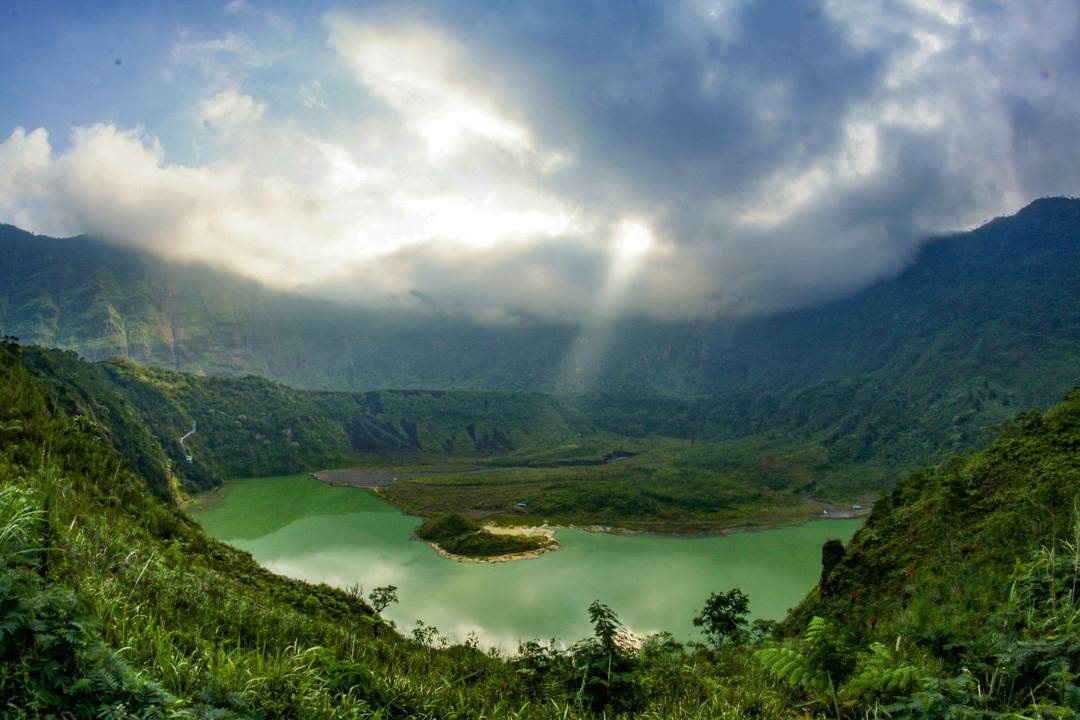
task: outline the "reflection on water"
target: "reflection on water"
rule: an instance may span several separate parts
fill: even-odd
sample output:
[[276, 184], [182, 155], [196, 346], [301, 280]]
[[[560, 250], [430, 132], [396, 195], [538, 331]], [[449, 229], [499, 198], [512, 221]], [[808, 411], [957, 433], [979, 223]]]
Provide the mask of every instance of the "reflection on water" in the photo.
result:
[[680, 639], [697, 637], [691, 621], [709, 593], [738, 587], [749, 594], [754, 617], [779, 618], [813, 585], [820, 570], [820, 544], [832, 536], [848, 540], [861, 520], [822, 520], [798, 527], [693, 539], [650, 536], [617, 536], [566, 529], [556, 531], [563, 549], [534, 559], [500, 564], [461, 564], [439, 557], [429, 546], [410, 537], [420, 519], [404, 515], [367, 491], [327, 486], [306, 476], [237, 481], [218, 503], [195, 514], [210, 534], [251, 553], [263, 565], [280, 574], [343, 587], [358, 583], [366, 589], [389, 584], [397, 585], [400, 601], [383, 614], [407, 631], [418, 618], [460, 641], [474, 631], [485, 645], [513, 648], [522, 640], [540, 638], [571, 642], [590, 634], [586, 607], [597, 598], [612, 607], [631, 630], [640, 634], [667, 629]]

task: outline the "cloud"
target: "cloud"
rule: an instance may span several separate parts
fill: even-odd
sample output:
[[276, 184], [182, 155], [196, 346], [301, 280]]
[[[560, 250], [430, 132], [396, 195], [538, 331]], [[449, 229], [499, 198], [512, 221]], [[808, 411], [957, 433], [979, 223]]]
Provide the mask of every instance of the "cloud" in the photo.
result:
[[235, 88], [228, 88], [216, 94], [201, 104], [199, 116], [205, 127], [220, 130], [229, 133], [257, 122], [263, 117], [267, 105], [257, 101], [249, 95], [244, 94]]
[[47, 222], [47, 207], [43, 217], [39, 212], [39, 204], [46, 199], [47, 189], [44, 180], [51, 163], [51, 149], [47, 132], [40, 128], [29, 133], [17, 127], [0, 146], [0, 218], [22, 227], [37, 227]]
[[[1079, 48], [1075, 41], [1080, 11], [1073, 3], [1051, 2], [1034, 6], [915, 1], [878, 4], [831, 2], [793, 6], [762, 2], [645, 4], [622, 16], [595, 5], [578, 15], [549, 8], [549, 22], [540, 22], [526, 9], [502, 14], [490, 34], [474, 33], [477, 54], [498, 62], [493, 78], [510, 103], [537, 128], [538, 141], [556, 136], [578, 162], [561, 184], [595, 211], [623, 207], [655, 218], [657, 233], [675, 249], [670, 261], [647, 273], [644, 294], [651, 302], [697, 314], [767, 312], [821, 300], [856, 289], [903, 266], [927, 235], [971, 226], [1046, 194], [1076, 194], [1080, 188]], [[463, 33], [483, 24], [482, 12], [439, 15]]]
[[253, 66], [262, 64], [267, 61], [251, 39], [244, 35], [226, 31], [221, 37], [197, 40], [189, 38], [186, 30], [181, 33], [182, 39], [172, 48], [172, 58], [174, 62], [182, 62], [203, 63], [225, 59], [230, 62]]
[[[170, 63], [202, 69], [188, 137], [207, 161], [175, 162], [150, 132], [109, 124], [77, 127], [68, 146], [56, 151], [44, 130], [16, 130], [0, 146], [0, 216], [40, 232], [90, 232], [178, 259], [203, 260], [282, 286], [369, 304], [438, 308], [499, 326], [541, 319], [579, 320], [623, 311], [673, 319], [770, 312], [847, 293], [903, 266], [928, 234], [968, 227], [1045, 194], [1080, 194], [1080, 46], [1080, 9], [1068, 2], [999, 5], [920, 0], [868, 5], [827, 0], [817, 5], [691, 0], [623, 6], [568, 2], [548, 4], [508, 3], [495, 14], [486, 3], [374, 3], [361, 13], [330, 15], [308, 36], [267, 52], [264, 38], [247, 26], [206, 39], [184, 38], [171, 52]], [[238, 6], [237, 20], [256, 15]]]

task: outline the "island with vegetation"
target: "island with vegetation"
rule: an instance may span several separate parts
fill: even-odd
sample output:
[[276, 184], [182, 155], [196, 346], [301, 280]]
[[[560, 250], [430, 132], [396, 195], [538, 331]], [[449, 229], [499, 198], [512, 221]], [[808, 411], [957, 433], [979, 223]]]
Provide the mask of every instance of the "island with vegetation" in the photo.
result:
[[430, 544], [445, 557], [464, 562], [499, 562], [537, 557], [544, 553], [559, 548], [553, 532], [543, 528], [529, 529], [510, 529], [493, 526], [483, 527], [471, 519], [456, 513], [451, 513], [425, 521], [416, 531], [416, 535]]

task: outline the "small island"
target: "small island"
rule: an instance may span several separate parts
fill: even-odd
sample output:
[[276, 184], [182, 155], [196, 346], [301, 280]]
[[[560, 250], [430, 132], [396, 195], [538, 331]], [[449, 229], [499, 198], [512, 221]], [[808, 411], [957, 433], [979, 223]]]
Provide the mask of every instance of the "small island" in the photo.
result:
[[443, 556], [461, 562], [502, 562], [533, 558], [559, 548], [553, 531], [547, 528], [501, 528], [493, 526], [481, 526], [475, 521], [456, 512], [426, 520], [416, 531], [416, 535], [427, 542]]

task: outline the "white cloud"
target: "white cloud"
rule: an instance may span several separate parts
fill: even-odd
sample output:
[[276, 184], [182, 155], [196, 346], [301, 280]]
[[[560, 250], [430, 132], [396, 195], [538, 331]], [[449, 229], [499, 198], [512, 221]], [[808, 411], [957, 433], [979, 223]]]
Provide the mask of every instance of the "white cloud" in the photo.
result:
[[[54, 156], [45, 131], [17, 132], [0, 145], [2, 215], [29, 229], [56, 234], [86, 232], [183, 261], [204, 260], [279, 287], [306, 288], [371, 303], [410, 302], [410, 290], [421, 289], [487, 323], [512, 324], [519, 311], [571, 315], [587, 301], [580, 289], [567, 285], [562, 270], [519, 277], [518, 253], [547, 244], [584, 247], [577, 235], [583, 227], [578, 208], [533, 183], [538, 174], [517, 164], [480, 167], [471, 175], [431, 159], [404, 130], [372, 125], [368, 141], [350, 145], [325, 141], [264, 117], [264, 104], [232, 88], [215, 95], [202, 104], [199, 117], [229, 132], [230, 159], [197, 167], [169, 163], [159, 141], [141, 131], [100, 125], [75, 129], [69, 148]], [[567, 300], [545, 306], [553, 293]]]
[[39, 204], [47, 197], [47, 185], [46, 180], [51, 162], [51, 148], [47, 133], [42, 127], [27, 134], [23, 128], [16, 128], [8, 138], [0, 144], [0, 218], [24, 228], [44, 225], [48, 228], [47, 221], [39, 213]]
[[327, 104], [323, 87], [319, 80], [313, 80], [302, 85], [298, 91], [298, 96], [301, 102], [305, 107], [321, 109], [325, 110], [330, 108]]
[[199, 118], [206, 127], [215, 128], [227, 133], [249, 126], [261, 119], [265, 113], [266, 105], [232, 87], [221, 91], [201, 104]]
[[469, 67], [463, 51], [451, 38], [427, 28], [414, 25], [391, 27], [360, 24], [344, 18], [328, 19], [331, 44], [361, 84], [400, 115], [410, 129], [423, 140], [434, 158], [443, 159], [468, 151], [475, 140], [503, 149], [520, 160], [542, 164], [567, 160], [565, 154], [538, 155], [530, 129], [500, 107], [497, 99], [478, 82], [478, 73]]
[[187, 39], [187, 33], [183, 32], [181, 41], [172, 48], [172, 59], [177, 62], [203, 62], [225, 58], [248, 65], [260, 65], [265, 63], [265, 57], [256, 47], [252, 40], [245, 35], [229, 32], [220, 37], [200, 40]]

